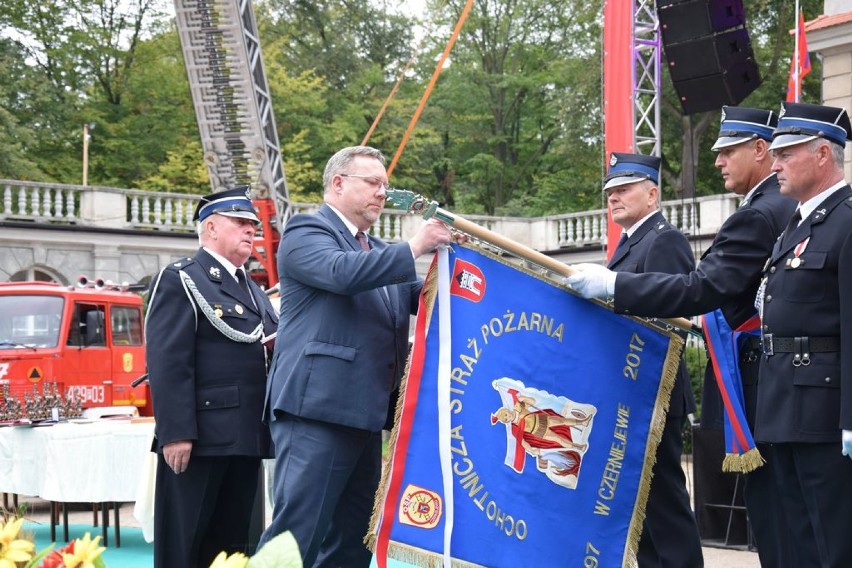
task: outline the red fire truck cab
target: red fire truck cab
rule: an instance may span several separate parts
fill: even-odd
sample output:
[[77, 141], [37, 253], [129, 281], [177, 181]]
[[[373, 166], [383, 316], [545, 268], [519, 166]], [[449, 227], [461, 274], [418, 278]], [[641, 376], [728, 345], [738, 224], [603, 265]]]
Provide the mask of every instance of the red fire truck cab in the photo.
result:
[[9, 385], [9, 395], [23, 400], [24, 393], [42, 392], [56, 382], [60, 396], [80, 398], [83, 408], [109, 406], [137, 406], [141, 415], [152, 415], [152, 404], [147, 382], [132, 388], [131, 382], [145, 373], [144, 323], [141, 297], [126, 286], [105, 285], [100, 281], [91, 284], [82, 276], [77, 286], [65, 286], [57, 283], [35, 282], [16, 282], [0, 283], [0, 397], [3, 385]]

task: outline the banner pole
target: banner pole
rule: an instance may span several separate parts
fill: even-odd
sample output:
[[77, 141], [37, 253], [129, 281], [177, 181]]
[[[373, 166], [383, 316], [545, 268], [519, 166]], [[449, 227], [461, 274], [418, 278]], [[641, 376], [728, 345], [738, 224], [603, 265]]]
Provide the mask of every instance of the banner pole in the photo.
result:
[[[408, 190], [389, 188], [387, 192], [387, 199], [396, 206], [409, 212], [421, 214], [424, 219], [434, 218], [444, 222], [452, 227], [477, 239], [493, 245], [518, 257], [540, 266], [560, 276], [569, 276], [577, 272], [572, 267], [513, 240], [507, 238], [439, 207], [437, 202], [428, 200], [424, 197]], [[684, 318], [655, 318], [666, 324], [697, 335], [701, 335], [700, 331], [688, 320]]]

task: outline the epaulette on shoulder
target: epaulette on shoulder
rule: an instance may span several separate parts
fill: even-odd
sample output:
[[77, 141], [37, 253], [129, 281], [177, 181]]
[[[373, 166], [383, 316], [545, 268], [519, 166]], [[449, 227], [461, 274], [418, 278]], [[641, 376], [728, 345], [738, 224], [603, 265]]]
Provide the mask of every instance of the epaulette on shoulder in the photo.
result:
[[195, 259], [188, 257], [182, 258], [168, 264], [165, 268], [165, 270], [178, 271], [186, 267], [195, 262]]

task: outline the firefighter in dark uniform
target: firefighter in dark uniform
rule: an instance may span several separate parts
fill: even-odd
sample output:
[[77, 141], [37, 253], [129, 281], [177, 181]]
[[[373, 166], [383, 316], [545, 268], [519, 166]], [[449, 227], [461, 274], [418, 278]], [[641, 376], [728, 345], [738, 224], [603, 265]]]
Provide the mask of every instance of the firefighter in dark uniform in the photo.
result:
[[808, 104], [788, 103], [783, 107], [770, 149], [782, 192], [800, 203], [767, 262], [757, 301], [762, 321], [762, 346], [755, 434], [758, 441], [775, 445], [775, 479], [792, 533], [791, 543], [800, 566], [852, 567], [852, 461], [844, 455], [843, 435], [852, 430], [852, 189], [843, 179], [844, 144], [852, 137], [849, 118], [845, 109]]
[[265, 336], [274, 332], [278, 321], [269, 299], [245, 273], [243, 265], [249, 258], [258, 221], [246, 186], [203, 197], [194, 214], [201, 246], [195, 256], [169, 264], [152, 280], [146, 322], [147, 362], [156, 422], [155, 452], [159, 453], [155, 497], [155, 566], [164, 568], [208, 566], [220, 551], [250, 553], [249, 528], [259, 480], [262, 457], [271, 457], [271, 441], [267, 426], [262, 421], [267, 363]]
[[[768, 150], [777, 121], [777, 115], [772, 111], [740, 107], [723, 107], [719, 135], [712, 149], [718, 152], [715, 164], [722, 174], [726, 189], [744, 196], [740, 206], [721, 226], [711, 246], [702, 256], [698, 267], [686, 277], [655, 273], [610, 275], [585, 271], [567, 279], [585, 298], [613, 296], [615, 312], [643, 316], [671, 317], [700, 315], [720, 308], [731, 329], [736, 329], [755, 314], [754, 300], [765, 261], [796, 207], [796, 201], [780, 194], [777, 177], [771, 171], [772, 158]], [[788, 532], [772, 478], [772, 445], [758, 443], [758, 449], [767, 463], [746, 475], [744, 494], [748, 515], [757, 543], [761, 564], [774, 567], [797, 566], [791, 557]], [[740, 353], [738, 365], [741, 376], [747, 421], [753, 432], [757, 395], [760, 346], [759, 338], [752, 338]], [[702, 428], [721, 430], [723, 408], [712, 365], [708, 363], [705, 373], [701, 421]], [[590, 288], [596, 288], [601, 294], [593, 295]], [[607, 279], [611, 289], [606, 293]]]
[[[611, 257], [607, 267], [616, 272], [663, 272], [681, 274], [689, 273], [696, 265], [687, 238], [665, 220], [659, 210], [659, 178], [660, 158], [633, 154], [613, 153], [604, 185], [611, 217], [623, 230], [621, 241]], [[646, 510], [646, 515], [637, 555], [640, 566], [696, 568], [704, 565], [697, 525], [691, 508], [681, 463], [683, 445], [682, 430], [686, 416], [696, 410], [686, 365], [682, 361], [672, 394], [664, 431], [657, 452]]]

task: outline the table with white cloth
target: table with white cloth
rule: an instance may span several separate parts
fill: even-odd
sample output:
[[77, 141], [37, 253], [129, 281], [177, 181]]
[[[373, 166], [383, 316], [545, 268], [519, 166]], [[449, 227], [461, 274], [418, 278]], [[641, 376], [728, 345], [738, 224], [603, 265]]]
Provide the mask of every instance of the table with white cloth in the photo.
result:
[[[63, 422], [49, 426], [14, 427], [0, 427], [0, 492], [34, 496], [56, 503], [94, 503], [103, 506], [103, 539], [106, 546], [107, 512], [111, 505], [115, 510], [115, 527], [116, 545], [120, 545], [118, 513], [118, 503], [136, 501], [140, 483], [150, 451], [154, 430], [153, 422], [107, 419], [88, 422]], [[55, 540], [55, 507], [51, 506], [51, 538]], [[65, 526], [67, 542], [67, 509], [64, 509]]]

